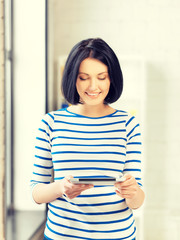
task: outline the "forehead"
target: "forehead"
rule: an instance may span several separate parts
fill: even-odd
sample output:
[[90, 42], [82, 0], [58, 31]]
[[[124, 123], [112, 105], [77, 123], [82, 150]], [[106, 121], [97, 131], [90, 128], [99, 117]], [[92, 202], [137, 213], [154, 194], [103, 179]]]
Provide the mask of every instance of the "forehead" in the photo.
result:
[[82, 61], [79, 68], [79, 72], [88, 73], [86, 74], [95, 73], [99, 73], [108, 72], [108, 68], [105, 64], [98, 60], [93, 58], [86, 58], [86, 59]]

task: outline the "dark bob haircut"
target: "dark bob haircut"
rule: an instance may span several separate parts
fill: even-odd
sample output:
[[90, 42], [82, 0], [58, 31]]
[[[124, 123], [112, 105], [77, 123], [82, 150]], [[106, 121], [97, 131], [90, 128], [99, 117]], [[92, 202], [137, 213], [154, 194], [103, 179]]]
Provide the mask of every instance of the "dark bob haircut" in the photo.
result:
[[108, 93], [104, 101], [105, 104], [113, 103], [120, 98], [123, 88], [123, 77], [120, 65], [117, 57], [114, 52], [106, 42], [99, 38], [89, 38], [78, 43], [73, 47], [67, 59], [64, 70], [63, 74], [62, 83], [62, 92], [65, 98], [69, 103], [74, 104], [78, 104], [80, 100], [79, 95], [76, 88], [76, 83], [79, 71], [79, 68], [82, 61], [87, 58], [93, 58], [99, 60], [107, 66], [110, 79], [110, 88]]

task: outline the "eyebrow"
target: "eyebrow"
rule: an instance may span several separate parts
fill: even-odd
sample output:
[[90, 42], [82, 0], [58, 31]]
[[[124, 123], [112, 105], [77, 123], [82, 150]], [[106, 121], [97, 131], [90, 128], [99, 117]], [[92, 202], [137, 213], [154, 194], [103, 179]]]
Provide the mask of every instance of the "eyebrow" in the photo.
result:
[[[83, 72], [79, 72], [79, 74], [84, 74], [89, 76], [89, 74]], [[109, 73], [107, 72], [102, 72], [97, 74], [100, 75], [104, 73]]]

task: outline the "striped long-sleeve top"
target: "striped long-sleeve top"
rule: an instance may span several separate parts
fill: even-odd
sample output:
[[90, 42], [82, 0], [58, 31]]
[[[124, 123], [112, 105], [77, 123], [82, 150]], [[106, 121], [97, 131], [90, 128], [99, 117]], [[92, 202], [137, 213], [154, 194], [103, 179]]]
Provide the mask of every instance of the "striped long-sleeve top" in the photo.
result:
[[[39, 183], [50, 183], [53, 175], [54, 181], [61, 181], [65, 176], [70, 175], [77, 177], [110, 177], [128, 173], [134, 176], [139, 185], [142, 186], [141, 177], [141, 136], [139, 126], [135, 117], [124, 111], [117, 110], [112, 114], [102, 117], [95, 118], [82, 116], [71, 112], [66, 108], [51, 112], [45, 115], [41, 122], [36, 139], [34, 167], [33, 176], [31, 182], [32, 187]], [[125, 200], [116, 194], [114, 186], [96, 186], [83, 192], [74, 199], [68, 199], [65, 195], [48, 204], [48, 211], [45, 232], [46, 239], [61, 240], [73, 240], [77, 239], [92, 240], [131, 240], [135, 239], [136, 231], [135, 222], [132, 209], [127, 206]]]

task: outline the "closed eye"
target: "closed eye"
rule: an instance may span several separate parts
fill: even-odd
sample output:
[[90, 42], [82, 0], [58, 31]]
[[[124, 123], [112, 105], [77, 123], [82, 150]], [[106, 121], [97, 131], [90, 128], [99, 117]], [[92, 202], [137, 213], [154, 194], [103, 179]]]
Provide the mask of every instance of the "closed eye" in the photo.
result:
[[98, 79], [100, 80], [104, 80], [108, 77], [108, 73], [101, 73], [99, 74], [98, 75]]
[[88, 78], [79, 77], [80, 80], [87, 80]]

